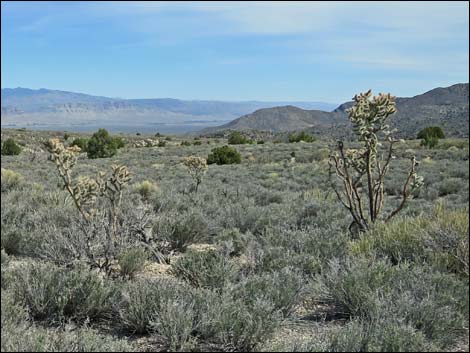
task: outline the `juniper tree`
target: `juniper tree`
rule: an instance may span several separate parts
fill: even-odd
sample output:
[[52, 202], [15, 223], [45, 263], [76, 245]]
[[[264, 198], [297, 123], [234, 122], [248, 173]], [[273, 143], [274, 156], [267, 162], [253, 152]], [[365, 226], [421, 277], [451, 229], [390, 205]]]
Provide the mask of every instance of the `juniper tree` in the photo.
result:
[[[350, 226], [350, 230], [357, 228], [361, 231], [365, 231], [378, 220], [384, 204], [384, 181], [391, 161], [394, 157], [394, 145], [400, 141], [393, 136], [393, 132], [387, 123], [387, 119], [396, 112], [395, 97], [388, 94], [381, 94], [372, 97], [372, 93], [370, 89], [365, 93], [360, 93], [353, 98], [355, 104], [346, 111], [354, 127], [354, 131], [361, 146], [359, 149], [345, 149], [343, 141], [339, 141], [337, 145], [337, 151], [330, 156], [330, 179], [332, 187], [341, 203], [351, 214], [353, 221]], [[383, 218], [386, 223], [400, 212], [411, 195], [412, 190], [420, 187], [424, 179], [416, 174], [417, 161], [413, 155], [407, 175], [403, 184], [400, 203], [392, 212]], [[378, 148], [386, 144], [385, 154], [379, 153]], [[332, 179], [333, 173], [337, 176], [340, 186]]]

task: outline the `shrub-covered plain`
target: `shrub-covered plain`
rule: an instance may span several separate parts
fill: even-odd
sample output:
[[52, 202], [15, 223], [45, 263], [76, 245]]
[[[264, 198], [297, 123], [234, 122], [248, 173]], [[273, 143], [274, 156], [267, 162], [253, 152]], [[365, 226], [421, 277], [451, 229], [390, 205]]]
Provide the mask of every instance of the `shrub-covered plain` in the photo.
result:
[[[398, 145], [384, 184], [385, 215], [398, 207], [410, 157], [416, 156], [425, 185], [413, 192], [403, 210], [388, 223], [378, 221], [368, 230], [352, 236], [348, 230], [350, 214], [339, 202], [328, 180], [328, 157], [337, 142], [326, 138], [295, 143], [277, 142], [263, 137], [264, 144], [237, 144], [234, 153], [226, 138], [200, 138], [201, 144], [190, 144], [175, 136], [165, 141], [165, 146], [133, 147], [147, 135], [121, 135], [122, 143], [112, 156], [88, 159], [86, 153], [78, 153], [71, 185], [84, 177], [95, 180], [101, 171], [109, 171], [112, 165], [126, 166], [132, 178], [122, 190], [119, 212], [109, 213], [114, 194], [97, 196], [94, 202], [83, 206], [92, 216], [85, 222], [43, 144], [54, 137], [67, 147], [90, 138], [92, 134], [65, 133], [2, 130], [2, 141], [11, 138], [24, 147], [19, 155], [2, 155], [1, 224], [2, 351], [412, 351], [468, 351], [469, 283], [469, 238], [468, 215], [469, 191], [469, 139], [441, 139], [435, 149], [420, 145], [420, 140], [408, 140]], [[187, 157], [203, 159], [214, 156], [199, 184], [188, 171]]]

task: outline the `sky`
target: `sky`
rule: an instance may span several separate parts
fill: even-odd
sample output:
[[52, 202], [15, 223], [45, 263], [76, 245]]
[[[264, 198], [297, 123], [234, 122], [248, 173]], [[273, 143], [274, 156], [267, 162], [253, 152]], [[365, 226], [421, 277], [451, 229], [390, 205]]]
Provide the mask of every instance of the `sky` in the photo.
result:
[[144, 2], [35, 2], [1, 1], [1, 88], [47, 88], [120, 98], [170, 98], [215, 100], [312, 101], [340, 103], [351, 99], [354, 94], [371, 89], [375, 92], [387, 92], [403, 97], [421, 94], [431, 89], [469, 81], [469, 5], [467, 1], [422, 2]]

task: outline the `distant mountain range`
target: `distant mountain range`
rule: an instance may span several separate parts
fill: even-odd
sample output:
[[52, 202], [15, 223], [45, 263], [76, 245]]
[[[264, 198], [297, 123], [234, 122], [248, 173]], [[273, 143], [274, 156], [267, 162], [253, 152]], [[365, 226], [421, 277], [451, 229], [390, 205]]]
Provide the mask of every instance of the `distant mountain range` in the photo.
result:
[[[412, 137], [421, 129], [426, 126], [435, 125], [443, 127], [449, 136], [458, 136], [469, 137], [469, 83], [463, 83], [444, 88], [436, 88], [423, 94], [408, 98], [396, 98], [397, 112], [390, 119], [391, 126], [399, 128], [402, 137]], [[348, 101], [331, 112], [319, 110], [306, 110], [292, 105], [260, 109], [252, 113], [243, 116], [219, 127], [205, 129], [202, 133], [209, 134], [230, 129], [237, 130], [260, 130], [276, 132], [300, 130], [308, 130], [313, 133], [322, 134], [326, 133], [337, 136], [342, 134], [347, 135], [350, 130], [346, 111], [353, 103]]]
[[26, 88], [3, 88], [1, 92], [1, 127], [39, 127], [43, 126], [49, 129], [79, 128], [93, 127], [97, 126], [110, 127], [116, 130], [142, 129], [153, 130], [167, 130], [171, 132], [201, 129], [207, 126], [219, 125], [259, 109], [285, 105], [294, 105], [307, 109], [333, 110], [337, 105], [319, 102], [271, 102], [249, 101], [236, 102], [196, 100], [192, 101], [166, 98], [148, 99], [123, 99], [95, 96], [79, 93], [45, 89], [34, 90]]

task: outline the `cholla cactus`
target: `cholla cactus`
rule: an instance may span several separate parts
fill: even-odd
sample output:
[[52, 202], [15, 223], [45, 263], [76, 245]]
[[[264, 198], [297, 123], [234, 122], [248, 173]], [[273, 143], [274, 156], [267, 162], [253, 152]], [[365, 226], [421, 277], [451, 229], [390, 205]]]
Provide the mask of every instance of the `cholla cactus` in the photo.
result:
[[[348, 111], [349, 117], [354, 126], [354, 130], [362, 147], [358, 149], [345, 149], [342, 141], [338, 142], [338, 151], [330, 156], [330, 178], [334, 171], [343, 186], [341, 191], [332, 180], [332, 186], [342, 205], [348, 209], [353, 218], [350, 230], [356, 227], [363, 231], [367, 230], [371, 223], [376, 222], [384, 203], [384, 179], [391, 161], [394, 157], [393, 145], [401, 141], [394, 138], [386, 119], [396, 112], [395, 97], [388, 94], [381, 94], [372, 97], [372, 92], [370, 91], [356, 95], [353, 99], [355, 103]], [[423, 178], [417, 175], [415, 170], [418, 163], [413, 156], [407, 178], [404, 183], [401, 202], [395, 210], [385, 217], [386, 222], [393, 217], [402, 209], [409, 198], [413, 189], [421, 187], [423, 183]], [[378, 147], [383, 146], [379, 139], [383, 139], [388, 145], [386, 156], [378, 156]], [[362, 195], [362, 189], [366, 189], [366, 195]]]
[[196, 184], [196, 188], [195, 189], [197, 193], [198, 188], [202, 181], [203, 176], [208, 171], [207, 161], [205, 158], [194, 156], [190, 156], [183, 159], [183, 165], [186, 166], [190, 175], [194, 180]]
[[[86, 252], [89, 259], [93, 264], [101, 269], [108, 271], [113, 262], [115, 262], [113, 250], [119, 242], [117, 225], [118, 215], [121, 203], [123, 189], [130, 181], [131, 177], [127, 167], [123, 166], [113, 165], [111, 174], [108, 178], [105, 173], [101, 171], [95, 179], [85, 176], [80, 176], [74, 181], [72, 174], [73, 167], [76, 165], [80, 148], [76, 146], [65, 148], [61, 142], [57, 139], [51, 139], [46, 143], [46, 147], [51, 154], [50, 158], [55, 164], [66, 189], [72, 198], [76, 207], [87, 225], [92, 225], [92, 221], [99, 215], [100, 217], [99, 222], [106, 222], [106, 238], [108, 243], [105, 245], [106, 251], [103, 257], [94, 257], [92, 242], [93, 232], [90, 234], [85, 231], [86, 243]], [[96, 202], [99, 197], [103, 197], [109, 201], [109, 207], [98, 211], [95, 207]]]

